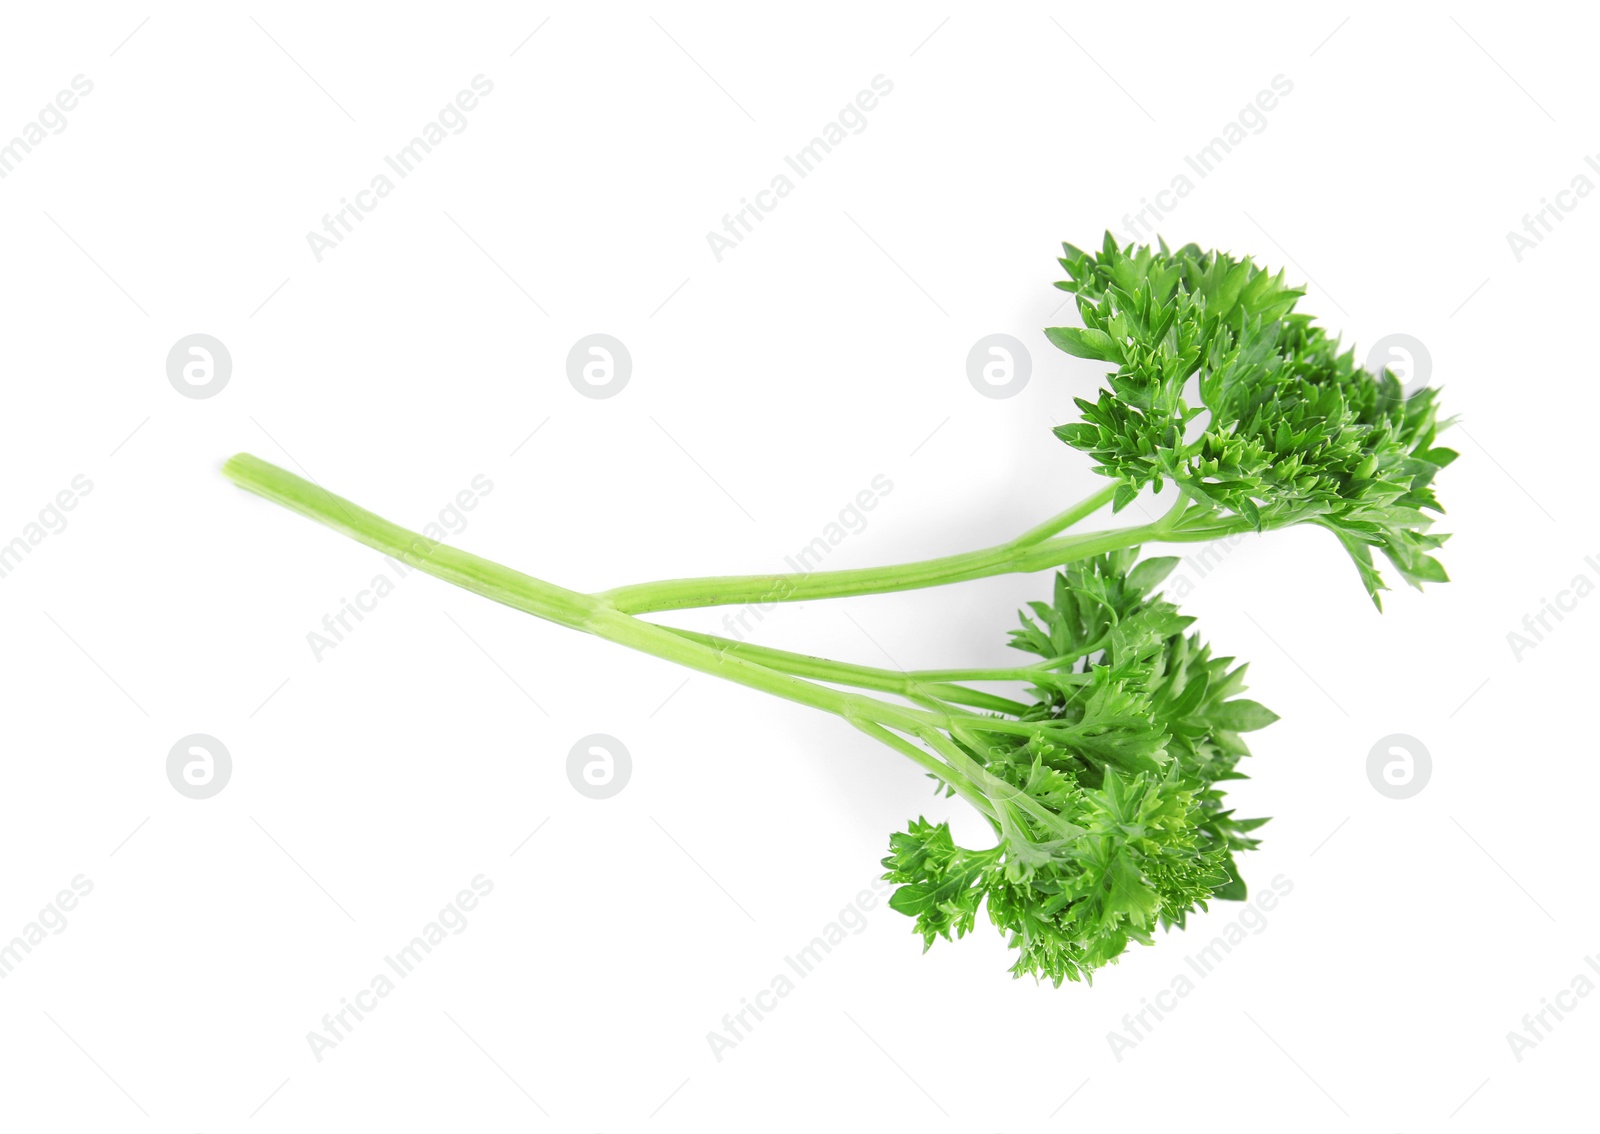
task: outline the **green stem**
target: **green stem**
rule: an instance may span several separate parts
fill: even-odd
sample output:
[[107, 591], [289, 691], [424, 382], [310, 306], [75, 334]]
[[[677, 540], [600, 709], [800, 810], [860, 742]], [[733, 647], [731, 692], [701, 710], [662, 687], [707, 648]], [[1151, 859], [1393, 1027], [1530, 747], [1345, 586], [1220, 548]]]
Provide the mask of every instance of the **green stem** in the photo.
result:
[[831, 660], [685, 629], [673, 628], [672, 632], [689, 639], [793, 675], [903, 696], [908, 692], [912, 675], [904, 672]]
[[705, 672], [855, 721], [863, 719], [907, 731], [947, 727], [946, 715], [900, 706], [833, 688], [774, 671], [740, 656], [690, 640], [668, 628], [641, 621], [614, 609], [600, 597], [573, 591], [451, 547], [395, 524], [296, 475], [249, 454], [238, 454], [225, 464], [222, 472], [239, 486], [307, 516], [415, 568], [513, 608]]
[[[1214, 539], [1249, 527], [1243, 520], [1221, 520], [1213, 524], [1178, 530], [1187, 501], [1181, 500], [1163, 518], [1150, 523], [1073, 536], [1048, 537], [1047, 533], [1058, 517], [1007, 543], [966, 553], [895, 565], [824, 572], [681, 578], [621, 586], [598, 594], [622, 612], [637, 613], [751, 603], [765, 608], [776, 603], [910, 590], [1010, 573], [1030, 573], [1151, 541], [1190, 542]], [[1068, 512], [1084, 512], [1100, 493]]]
[[[927, 681], [961, 682], [966, 681], [1035, 681], [1041, 675], [1093, 652], [1101, 647], [1097, 646], [1074, 655], [1066, 655], [1041, 663], [1017, 667], [980, 669], [916, 671], [918, 676]], [[1083, 684], [1092, 680], [1088, 674], [1058, 674], [1058, 679], [1081, 678]]]
[[958, 684], [942, 683], [923, 683], [917, 687], [944, 703], [978, 708], [991, 712], [1019, 715], [1027, 711], [1028, 706], [1020, 702], [983, 691], [971, 689]]
[[753, 604], [764, 608], [776, 603], [907, 590], [979, 578], [1012, 571], [1021, 550], [1008, 544], [966, 553], [892, 566], [820, 572], [673, 579], [619, 587], [600, 593], [621, 611], [640, 613], [711, 606]]
[[[883, 692], [911, 699], [920, 694], [954, 705], [965, 705], [994, 712], [1020, 714], [1028, 707], [1013, 700], [951, 683], [950, 671], [900, 671], [835, 661], [674, 627], [673, 632], [687, 638], [743, 657], [775, 670], [797, 676]], [[972, 678], [980, 680], [1028, 680], [1035, 675], [1025, 670], [966, 671], [970, 673], [1000, 674], [1005, 676]]]
[[993, 822], [995, 817], [995, 807], [972, 783], [965, 775], [905, 738], [871, 721], [857, 719], [850, 722], [860, 730], [906, 756], [951, 786], [954, 791]]
[[1046, 521], [1027, 531], [1011, 542], [1018, 546], [1031, 546], [1072, 526], [1111, 502], [1119, 485], [1113, 483]]
[[228, 459], [221, 471], [237, 485], [310, 518], [408, 565], [478, 594], [570, 628], [590, 630], [590, 622], [603, 607], [591, 596], [571, 591], [451, 547], [393, 523], [297, 475], [245, 452]]

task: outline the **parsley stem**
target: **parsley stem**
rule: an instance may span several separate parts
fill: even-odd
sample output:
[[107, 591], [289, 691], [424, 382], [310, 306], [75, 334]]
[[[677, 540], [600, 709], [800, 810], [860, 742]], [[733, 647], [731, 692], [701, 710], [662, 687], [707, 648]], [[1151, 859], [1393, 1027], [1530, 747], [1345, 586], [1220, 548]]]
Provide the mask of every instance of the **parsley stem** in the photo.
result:
[[996, 815], [996, 807], [964, 774], [936, 756], [904, 737], [870, 720], [855, 719], [850, 722], [863, 732], [906, 756], [948, 784], [959, 795], [993, 823]]
[[[638, 613], [727, 605], [753, 604], [765, 607], [775, 603], [911, 590], [1010, 573], [1033, 572], [1151, 541], [1199, 541], [1242, 530], [1234, 520], [1192, 529], [1175, 530], [1186, 502], [1181, 501], [1161, 519], [1150, 523], [1073, 536], [1048, 536], [1048, 532], [1059, 516], [1012, 541], [976, 551], [889, 566], [806, 573], [680, 578], [618, 587], [598, 594], [621, 612]], [[1076, 510], [1083, 510], [1102, 493], [1083, 502]]]
[[1075, 658], [1065, 657], [1030, 666], [989, 669], [900, 671], [837, 661], [673, 627], [673, 633], [740, 656], [787, 674], [908, 697], [920, 691], [948, 703], [985, 709], [989, 711], [1016, 714], [1027, 709], [1022, 703], [977, 690], [953, 683], [970, 680], [991, 681], [1030, 681], [1057, 664], [1067, 664]]
[[793, 701], [829, 711], [854, 723], [864, 720], [910, 732], [948, 726], [948, 713], [904, 706], [819, 684], [799, 676], [772, 670], [750, 659], [618, 611], [601, 597], [573, 591], [455, 548], [391, 522], [310, 481], [252, 455], [240, 453], [226, 462], [222, 471], [239, 486], [304, 515], [408, 565], [517, 610]]
[[1066, 510], [1025, 532], [1010, 543], [1016, 546], [1030, 546], [1073, 526], [1112, 501], [1118, 488], [1117, 484], [1113, 483], [1084, 499]]

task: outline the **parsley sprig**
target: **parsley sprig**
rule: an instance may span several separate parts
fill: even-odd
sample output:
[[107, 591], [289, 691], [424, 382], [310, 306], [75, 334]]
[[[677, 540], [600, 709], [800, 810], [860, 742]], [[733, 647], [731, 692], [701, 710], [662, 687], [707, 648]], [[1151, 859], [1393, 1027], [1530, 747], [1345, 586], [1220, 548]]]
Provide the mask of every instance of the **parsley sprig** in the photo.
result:
[[[1096, 400], [1078, 399], [1083, 420], [1055, 429], [1062, 441], [1090, 456], [1110, 484], [1002, 545], [920, 562], [842, 571], [680, 579], [636, 584], [593, 594], [567, 589], [425, 538], [248, 453], [230, 458], [223, 472], [241, 486], [458, 586], [538, 617], [834, 714], [920, 765], [945, 797], [960, 796], [990, 825], [992, 846], [957, 845], [947, 822], [919, 818], [891, 837], [885, 877], [898, 884], [890, 905], [913, 918], [925, 945], [971, 932], [982, 909], [1018, 954], [1011, 971], [1051, 981], [1079, 980], [1213, 900], [1247, 896], [1235, 856], [1255, 846], [1260, 819], [1237, 819], [1223, 795], [1248, 750], [1241, 736], [1277, 718], [1243, 694], [1245, 666], [1214, 654], [1157, 588], [1178, 560], [1137, 557], [1140, 544], [1196, 542], [1308, 522], [1329, 530], [1350, 555], [1374, 603], [1385, 585], [1372, 557], [1377, 549], [1412, 586], [1445, 581], [1430, 513], [1441, 512], [1431, 483], [1456, 454], [1434, 443], [1440, 422], [1431, 388], [1406, 396], [1393, 374], [1369, 375], [1296, 305], [1304, 292], [1250, 261], [1193, 247], [1119, 247], [1109, 235], [1094, 256], [1067, 244], [1061, 260], [1085, 326], [1045, 332], [1064, 351], [1112, 366]], [[655, 624], [638, 616], [650, 611], [902, 591], [1000, 574], [1056, 569], [1050, 599], [1030, 604], [1010, 642], [1031, 659], [1021, 665], [903, 672], [822, 658]], [[1175, 499], [1159, 520], [1083, 533], [1071, 530], [1109, 505], [1113, 514], [1171, 482]]]
[[[1373, 377], [1295, 305], [1304, 292], [1251, 261], [1188, 245], [1180, 249], [1119, 248], [1108, 233], [1103, 250], [1093, 257], [1068, 244], [1060, 262], [1070, 278], [1056, 285], [1075, 295], [1084, 328], [1049, 328], [1045, 334], [1065, 352], [1115, 365], [1096, 401], [1076, 399], [1085, 420], [1056, 428], [1058, 437], [1098, 461], [1099, 471], [1115, 481], [1114, 506], [1120, 510], [1148, 484], [1158, 490], [1169, 479], [1214, 517], [1237, 516], [1257, 532], [1309, 521], [1330, 530], [1351, 556], [1375, 604], [1384, 585], [1371, 553], [1380, 550], [1404, 580], [1416, 587], [1448, 578], [1432, 552], [1445, 538], [1431, 533], [1428, 511], [1442, 512], [1431, 487], [1435, 474], [1457, 457], [1454, 451], [1436, 445], [1436, 391], [1426, 387], [1407, 399], [1392, 372]], [[1199, 397], [1192, 406], [1186, 396], [1191, 386]]]
[[1239, 734], [1266, 726], [1277, 716], [1242, 696], [1245, 667], [1212, 655], [1172, 604], [1149, 592], [1178, 562], [1170, 557], [1134, 563], [1134, 552], [1122, 551], [1075, 563], [1056, 575], [1053, 602], [1033, 604], [1011, 644], [1047, 660], [1031, 675], [1033, 700], [1016, 718], [1040, 729], [968, 750], [1001, 789], [990, 797], [1028, 799], [1050, 818], [1019, 808], [994, 848], [972, 851], [954, 844], [948, 824], [919, 819], [891, 840], [887, 877], [902, 884], [890, 900], [893, 908], [914, 916], [926, 943], [971, 931], [981, 902], [1019, 955], [1012, 971], [1052, 980], [1078, 979], [1120, 955], [1132, 940], [1149, 945], [1155, 925], [1182, 925], [1187, 914], [1210, 899], [1246, 896], [1232, 855], [1257, 845], [1248, 833], [1266, 820], [1240, 820], [1224, 807], [1219, 782], [1240, 777], [1236, 763], [1249, 752]]

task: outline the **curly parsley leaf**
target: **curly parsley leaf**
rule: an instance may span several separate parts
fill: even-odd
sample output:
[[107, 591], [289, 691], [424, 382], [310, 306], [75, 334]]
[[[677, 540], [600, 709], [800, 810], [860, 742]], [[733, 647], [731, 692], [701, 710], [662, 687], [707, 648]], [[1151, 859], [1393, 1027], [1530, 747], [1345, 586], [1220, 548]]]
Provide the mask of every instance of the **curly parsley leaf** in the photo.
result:
[[[1156, 925], [1182, 926], [1187, 914], [1214, 899], [1242, 899], [1247, 894], [1232, 857], [1258, 844], [1250, 833], [1266, 820], [1239, 820], [1225, 806], [1220, 781], [1242, 777], [1236, 765], [1249, 751], [1238, 734], [1267, 726], [1277, 716], [1242, 696], [1244, 667], [1212, 654], [1173, 606], [1151, 590], [1174, 566], [1168, 559], [1136, 562], [1135, 548], [1076, 562], [1056, 575], [1053, 602], [1032, 604], [1011, 644], [1042, 659], [1031, 704], [1015, 720], [1038, 726], [1033, 734], [957, 738], [985, 773], [986, 795], [1002, 815], [997, 846], [977, 851], [955, 845], [947, 824], [918, 819], [892, 838], [885, 877], [899, 884], [890, 906], [913, 917], [926, 945], [972, 931], [981, 904], [1019, 956], [1011, 971], [1053, 981], [1086, 979], [1133, 943], [1150, 944]], [[1037, 818], [1041, 810], [1056, 821], [1047, 829]]]
[[1406, 397], [1392, 372], [1373, 376], [1307, 315], [1295, 310], [1303, 291], [1247, 259], [1199, 249], [1117, 245], [1108, 235], [1104, 248], [1093, 256], [1067, 244], [1060, 262], [1070, 278], [1056, 285], [1074, 294], [1084, 328], [1049, 328], [1045, 334], [1065, 352], [1114, 365], [1097, 400], [1077, 399], [1084, 421], [1055, 429], [1064, 442], [1092, 456], [1103, 474], [1119, 481], [1118, 507], [1147, 487], [1174, 481], [1189, 497], [1260, 531], [1304, 522], [1327, 528], [1347, 551], [1375, 604], [1386, 586], [1373, 563], [1373, 550], [1381, 551], [1402, 579], [1413, 586], [1447, 580], [1443, 566], [1431, 554], [1446, 538], [1429, 530], [1440, 507], [1431, 487], [1435, 474], [1457, 456], [1438, 444], [1437, 390], [1424, 388]]

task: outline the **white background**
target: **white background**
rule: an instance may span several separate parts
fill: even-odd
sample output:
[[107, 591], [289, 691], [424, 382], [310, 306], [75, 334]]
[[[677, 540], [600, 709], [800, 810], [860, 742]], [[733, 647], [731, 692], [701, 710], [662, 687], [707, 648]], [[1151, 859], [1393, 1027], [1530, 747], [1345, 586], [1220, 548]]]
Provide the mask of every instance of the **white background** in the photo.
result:
[[[1519, 661], [1506, 638], [1600, 554], [1592, 513], [1596, 198], [1518, 262], [1505, 238], [1599, 151], [1589, 25], [1574, 5], [1016, 6], [443, 7], [87, 5], [10, 8], [0, 78], [0, 140], [19, 130], [80, 73], [94, 89], [0, 184], [5, 331], [0, 543], [15, 536], [80, 473], [94, 488], [0, 585], [7, 733], [0, 819], [0, 939], [10, 939], [80, 873], [94, 890], [0, 985], [0, 1123], [13, 1130], [1069, 1129], [1180, 1121], [1192, 1129], [1502, 1130], [1543, 1127], [1588, 1102], [1600, 998], [1587, 999], [1519, 1063], [1506, 1040], [1600, 950], [1592, 871], [1594, 641], [1600, 599], [1587, 598]], [[306, 636], [384, 567], [377, 554], [231, 487], [217, 471], [228, 454], [249, 449], [415, 527], [482, 473], [493, 482], [458, 543], [583, 590], [669, 575], [779, 569], [879, 473], [894, 487], [829, 567], [891, 562], [997, 543], [1098, 486], [1085, 460], [1049, 435], [1098, 384], [1098, 367], [1050, 349], [1059, 240], [1089, 245], [1152, 195], [1280, 73], [1294, 91], [1160, 226], [1167, 238], [1254, 255], [1312, 284], [1303, 305], [1362, 347], [1397, 331], [1426, 343], [1463, 458], [1442, 476], [1451, 585], [1391, 595], [1380, 617], [1330, 539], [1307, 529], [1245, 542], [1185, 602], [1219, 650], [1252, 660], [1253, 693], [1284, 718], [1257, 737], [1240, 811], [1276, 816], [1244, 869], [1255, 890], [1282, 873], [1295, 888], [1255, 935], [1120, 1062], [1106, 1040], [1239, 910], [1227, 904], [1079, 986], [1014, 981], [993, 928], [924, 956], [907, 920], [882, 907], [720, 1063], [705, 1040], [877, 875], [889, 833], [920, 812], [977, 828], [911, 765], [834, 719], [570, 633], [416, 575], [318, 662]], [[1016, 607], [1047, 590], [1046, 575], [777, 611], [756, 640], [882, 665], [1000, 664]], [[495, 887], [455, 935], [319, 1063], [305, 1039], [477, 874]], [[894, 92], [721, 263], [705, 237], [880, 73]], [[494, 92], [320, 264], [305, 239], [479, 73]], [[619, 397], [582, 398], [565, 378], [568, 347], [597, 330], [628, 344], [634, 375]], [[968, 348], [998, 331], [1030, 346], [1034, 375], [1016, 398], [980, 398], [964, 373]], [[597, 731], [627, 744], [634, 776], [612, 800], [584, 799], [566, 780], [568, 748]], [[235, 765], [220, 795], [191, 801], [167, 783], [167, 750], [195, 731], [222, 739]], [[1367, 783], [1368, 750], [1392, 732], [1418, 737], [1435, 762], [1426, 790], [1397, 803]], [[233, 376], [215, 398], [182, 398], [166, 380], [168, 348], [197, 331], [228, 345]], [[674, 620], [717, 630], [716, 611]]]

